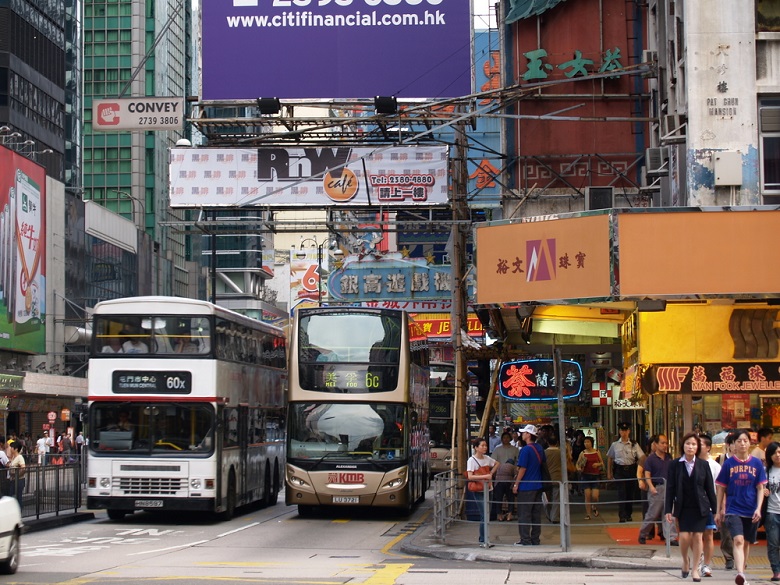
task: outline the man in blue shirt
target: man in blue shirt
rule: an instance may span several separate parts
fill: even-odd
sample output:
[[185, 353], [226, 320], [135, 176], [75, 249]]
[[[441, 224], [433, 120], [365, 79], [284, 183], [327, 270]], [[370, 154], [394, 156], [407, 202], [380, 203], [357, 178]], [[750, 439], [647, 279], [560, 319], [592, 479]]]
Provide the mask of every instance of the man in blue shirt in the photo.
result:
[[535, 426], [530, 424], [521, 429], [521, 435], [526, 444], [519, 452], [517, 464], [518, 470], [512, 490], [517, 494], [520, 540], [514, 544], [525, 546], [540, 545], [542, 504], [542, 464], [546, 462], [546, 457], [543, 449], [537, 443], [538, 430]]

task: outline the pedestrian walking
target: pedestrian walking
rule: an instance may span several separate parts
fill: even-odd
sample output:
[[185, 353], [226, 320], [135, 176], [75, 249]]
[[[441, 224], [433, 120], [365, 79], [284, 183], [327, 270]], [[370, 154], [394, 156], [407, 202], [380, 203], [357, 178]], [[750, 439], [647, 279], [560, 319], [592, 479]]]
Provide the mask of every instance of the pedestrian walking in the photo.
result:
[[641, 448], [630, 436], [631, 432], [630, 426], [624, 422], [618, 425], [619, 439], [612, 443], [608, 451], [607, 479], [611, 481], [616, 480], [619, 515], [619, 522], [632, 522], [633, 505], [635, 501], [639, 500], [637, 477], [637, 466], [644, 463], [645, 455]]
[[668, 472], [672, 459], [668, 452], [668, 439], [664, 434], [654, 435], [654, 440], [650, 455], [645, 459], [643, 467], [644, 471], [644, 480], [647, 487], [647, 496], [648, 508], [643, 520], [638, 539], [640, 544], [646, 544], [647, 540], [653, 538], [650, 534], [655, 532], [655, 523], [662, 521], [662, 528], [659, 534], [662, 538], [670, 539], [670, 544], [677, 545], [677, 531], [672, 520], [665, 519], [664, 512]]
[[[720, 549], [724, 559], [724, 565], [726, 570], [734, 570], [733, 540], [726, 524], [722, 523], [718, 527], [720, 538]], [[719, 456], [718, 463], [722, 466], [728, 458], [732, 457], [734, 453], [734, 448], [735, 432], [729, 432], [724, 441], [724, 452]], [[716, 495], [717, 493], [717, 485], [716, 487]]]
[[[714, 517], [714, 513], [711, 513], [708, 519], [702, 539], [703, 549], [700, 571], [702, 577], [711, 577], [712, 573], [711, 566], [714, 553], [714, 533], [717, 528]], [[701, 434], [699, 438], [701, 446], [700, 457], [708, 463], [713, 480], [713, 489], [717, 495], [717, 489], [714, 483], [720, 472], [721, 466], [711, 455], [712, 438], [705, 434]]]
[[[488, 491], [492, 491], [492, 479], [498, 468], [498, 462], [487, 455], [488, 443], [485, 439], [476, 439], [473, 445], [474, 453], [467, 462], [467, 476], [469, 481], [477, 481], [488, 482]], [[479, 543], [485, 543], [484, 525], [485, 517], [485, 507], [484, 503], [485, 499], [485, 493], [484, 489], [480, 491], [474, 491], [466, 490], [467, 497], [471, 499], [478, 509], [479, 513], [480, 526], [479, 531]]]
[[514, 544], [525, 546], [540, 544], [541, 530], [542, 498], [543, 485], [541, 467], [546, 461], [544, 450], [536, 443], [538, 432], [536, 426], [528, 424], [520, 431], [525, 445], [520, 451], [517, 464], [517, 473], [513, 487], [513, 491], [517, 494], [519, 521], [518, 525], [520, 540]]
[[8, 480], [8, 472], [4, 470], [8, 467], [9, 461], [7, 454], [7, 446], [5, 436], [0, 436], [0, 496], [10, 495], [10, 488]]
[[585, 503], [585, 520], [591, 520], [591, 514], [595, 517], [599, 517], [599, 511], [596, 506], [599, 502], [599, 486], [601, 475], [604, 469], [604, 464], [600, 452], [594, 448], [594, 439], [587, 435], [584, 439], [584, 448], [581, 452], [577, 461], [576, 466], [580, 473], [581, 480], [580, 487], [584, 491]]
[[16, 497], [19, 503], [19, 507], [23, 509], [23, 496], [25, 485], [25, 481], [26, 466], [24, 458], [19, 451], [21, 444], [16, 440], [7, 441], [8, 469], [8, 477], [10, 489], [9, 495]]
[[710, 516], [717, 508], [717, 501], [709, 464], [699, 457], [701, 448], [697, 433], [689, 432], [682, 438], [682, 457], [671, 464], [669, 468], [665, 503], [666, 519], [670, 524], [675, 517], [678, 523], [679, 541], [682, 557], [682, 578], [686, 579], [690, 573], [694, 582], [701, 582], [700, 562], [702, 551], [702, 536]]
[[773, 429], [765, 427], [763, 427], [758, 430], [757, 434], [758, 442], [755, 448], [752, 450], [751, 455], [760, 459], [763, 463], [767, 464], [766, 451], [767, 447], [773, 440]]
[[727, 526], [733, 540], [733, 551], [737, 574], [735, 581], [736, 585], [745, 585], [746, 579], [744, 574], [746, 561], [749, 557], [750, 545], [756, 539], [764, 493], [763, 486], [767, 483], [766, 470], [759, 459], [750, 455], [750, 437], [748, 429], [741, 429], [734, 432], [734, 455], [726, 460], [716, 481], [717, 489], [717, 505], [716, 524]]
[[[491, 513], [491, 520], [498, 519], [498, 521], [511, 521], [516, 514], [516, 497], [512, 490], [512, 483], [516, 475], [516, 464], [519, 452], [518, 448], [511, 445], [511, 434], [505, 431], [501, 436], [501, 444], [494, 449], [492, 456], [499, 464], [495, 477], [495, 485], [493, 493], [493, 509]], [[505, 498], [508, 511], [504, 514], [503, 510]]]
[[547, 436], [548, 447], [545, 449], [545, 453], [550, 479], [553, 482], [549, 500], [543, 495], [544, 510], [547, 518], [550, 522], [556, 524], [560, 522], [560, 492], [562, 479], [561, 452], [558, 437], [554, 429]]
[[766, 450], [766, 457], [767, 483], [764, 488], [764, 495], [767, 502], [764, 524], [767, 542], [767, 555], [773, 575], [770, 580], [775, 582], [780, 581], [780, 443], [771, 441]]
[[38, 465], [45, 465], [46, 461], [46, 457], [48, 450], [47, 439], [42, 433], [38, 438], [36, 442], [36, 450], [38, 457]]

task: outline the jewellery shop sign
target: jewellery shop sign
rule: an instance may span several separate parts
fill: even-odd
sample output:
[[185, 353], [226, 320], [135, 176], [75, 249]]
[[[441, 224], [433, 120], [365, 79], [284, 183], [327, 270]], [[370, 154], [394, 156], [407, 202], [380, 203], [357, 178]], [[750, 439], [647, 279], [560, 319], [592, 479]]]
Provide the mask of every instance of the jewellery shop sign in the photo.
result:
[[648, 367], [642, 376], [642, 387], [650, 393], [663, 392], [701, 393], [740, 392], [769, 392], [780, 391], [780, 362], [747, 362], [743, 363], [672, 364], [656, 364]]

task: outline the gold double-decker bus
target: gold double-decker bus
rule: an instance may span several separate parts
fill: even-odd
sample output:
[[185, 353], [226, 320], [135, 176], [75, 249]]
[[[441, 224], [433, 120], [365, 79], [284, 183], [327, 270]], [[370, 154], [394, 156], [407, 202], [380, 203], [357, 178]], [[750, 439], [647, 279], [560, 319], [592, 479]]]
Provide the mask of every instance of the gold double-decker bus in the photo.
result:
[[424, 497], [429, 484], [429, 447], [428, 402], [429, 369], [427, 339], [419, 328], [404, 311], [355, 307], [324, 307], [297, 310], [290, 340], [286, 483], [286, 504], [297, 505], [300, 515], [306, 515], [319, 506], [374, 506], [396, 508], [406, 513]]

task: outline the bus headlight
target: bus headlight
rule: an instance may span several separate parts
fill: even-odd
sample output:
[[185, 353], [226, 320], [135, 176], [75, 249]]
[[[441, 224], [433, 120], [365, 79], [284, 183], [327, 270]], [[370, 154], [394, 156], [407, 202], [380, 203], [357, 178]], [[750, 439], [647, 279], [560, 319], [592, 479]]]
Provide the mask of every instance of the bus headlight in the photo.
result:
[[390, 489], [401, 487], [405, 482], [405, 478], [401, 477], [392, 480], [386, 483], [383, 487], [383, 488]]
[[308, 485], [306, 481], [296, 476], [290, 476], [289, 480], [290, 484], [291, 484], [298, 487], [307, 487]]
[[192, 489], [197, 490], [201, 489], [201, 480], [197, 478], [195, 478], [191, 480], [190, 484]]
[[101, 477], [103, 478], [100, 478], [100, 486], [103, 488], [109, 488], [110, 486], [110, 478], [105, 477]]

